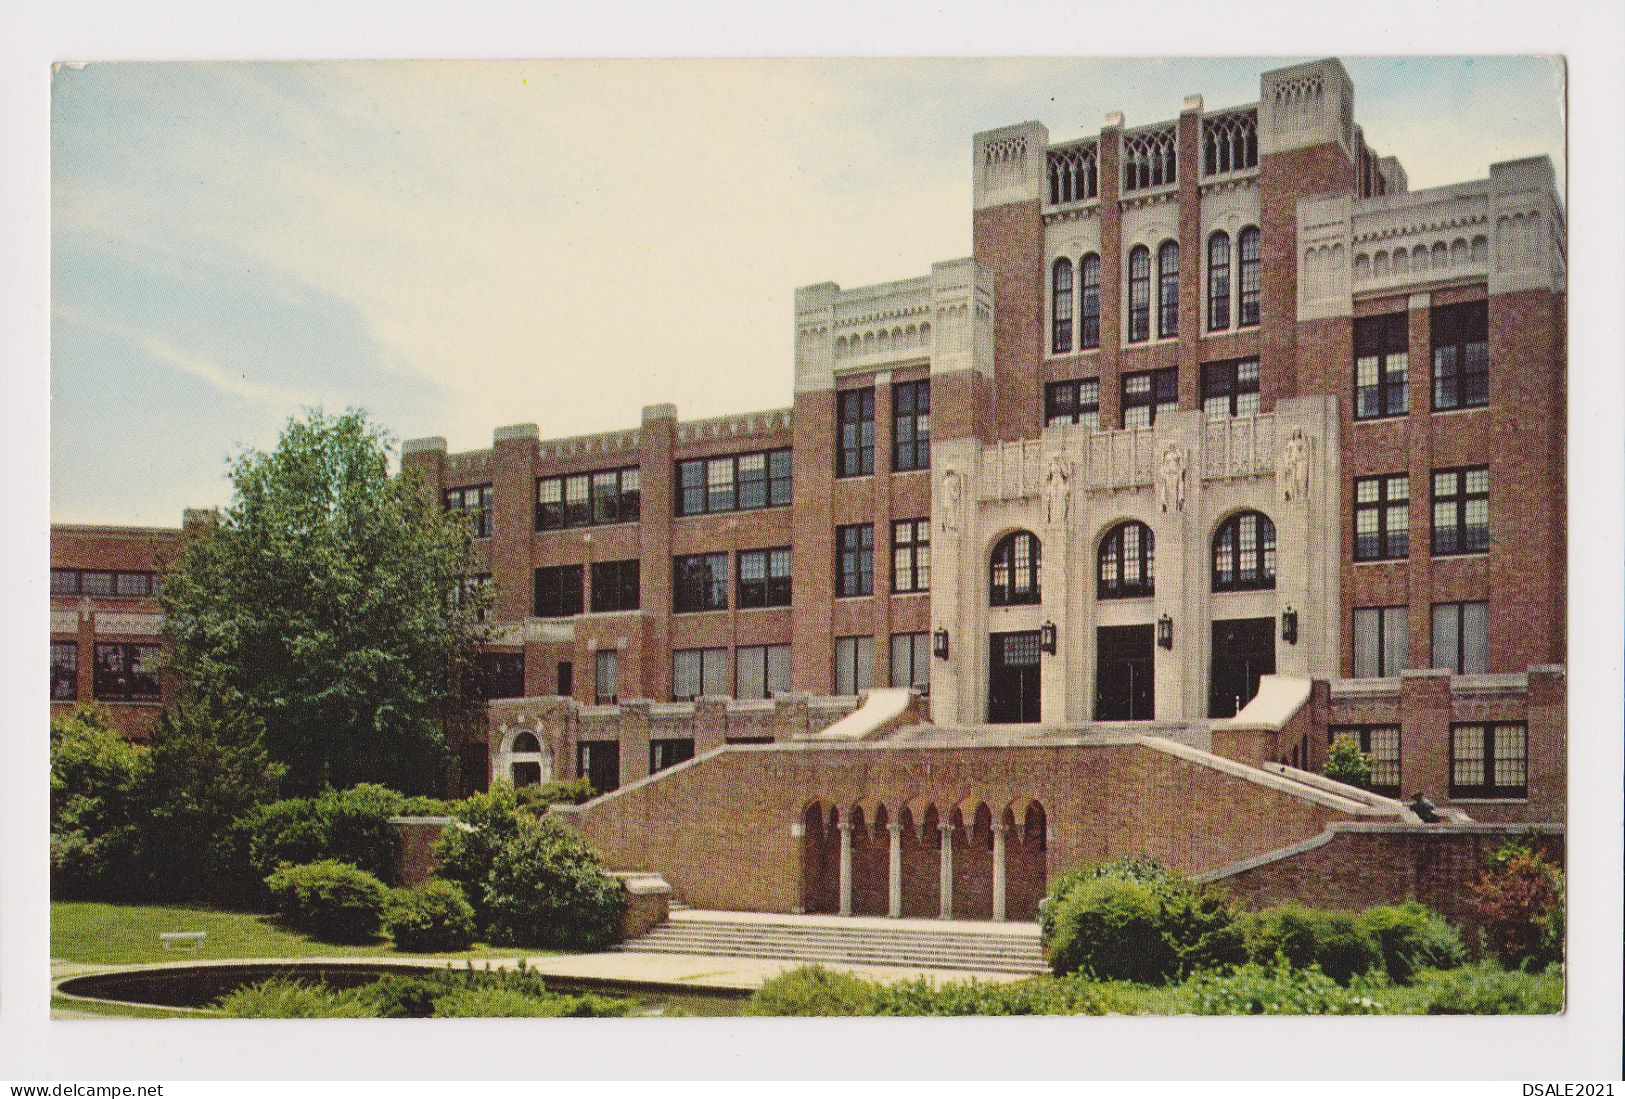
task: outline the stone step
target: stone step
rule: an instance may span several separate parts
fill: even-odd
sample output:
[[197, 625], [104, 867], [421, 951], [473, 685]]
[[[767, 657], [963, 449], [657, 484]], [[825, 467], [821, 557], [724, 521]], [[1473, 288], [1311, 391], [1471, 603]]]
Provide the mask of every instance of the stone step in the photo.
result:
[[725, 946], [775, 947], [821, 949], [852, 949], [997, 958], [1042, 958], [1041, 950], [1029, 947], [1005, 947], [980, 945], [929, 943], [914, 944], [905, 942], [866, 940], [839, 940], [764, 936], [682, 935], [651, 934], [636, 941], [650, 948], [679, 944], [698, 947]]
[[628, 944], [619, 948], [622, 952], [635, 953], [679, 954], [710, 957], [741, 957], [770, 959], [811, 964], [851, 964], [1027, 975], [1035, 975], [1046, 971], [1042, 961], [970, 958], [955, 956], [931, 956], [890, 952], [875, 952], [848, 950], [816, 950], [804, 948], [764, 949], [719, 946], [702, 949], [691, 949], [678, 946], [659, 947]]
[[1039, 943], [1035, 940], [996, 939], [988, 936], [970, 936], [964, 937], [845, 934], [801, 934], [759, 930], [739, 930], [731, 928], [683, 928], [663, 925], [645, 935], [661, 941], [783, 942], [838, 945], [852, 943], [908, 949], [946, 949], [973, 952], [1036, 955], [1041, 952]]

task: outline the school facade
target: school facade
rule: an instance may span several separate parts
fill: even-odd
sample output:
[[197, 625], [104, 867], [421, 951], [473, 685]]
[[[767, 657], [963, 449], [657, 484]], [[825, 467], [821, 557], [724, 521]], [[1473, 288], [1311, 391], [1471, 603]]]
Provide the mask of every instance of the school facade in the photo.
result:
[[[1410, 192], [1402, 165], [1366, 144], [1343, 65], [1328, 60], [1262, 73], [1258, 103], [1213, 110], [1189, 96], [1175, 119], [1131, 128], [1115, 113], [1096, 135], [1055, 144], [1037, 121], [974, 135], [971, 148], [973, 253], [901, 282], [854, 289], [819, 283], [796, 291], [792, 406], [694, 421], [659, 403], [623, 430], [545, 441], [533, 424], [497, 427], [490, 448], [452, 454], [442, 438], [407, 441], [402, 459], [448, 507], [469, 511], [494, 610], [481, 681], [490, 702], [486, 742], [465, 745], [468, 779], [586, 776], [608, 794], [574, 816], [623, 868], [662, 870], [726, 901], [702, 864], [768, 856], [749, 837], [789, 824], [780, 880], [761, 904], [849, 910], [864, 835], [881, 866], [937, 865], [934, 899], [902, 902], [913, 873], [873, 886], [875, 910], [932, 908], [975, 863], [980, 912], [1024, 910], [1052, 860], [1146, 846], [1146, 823], [1101, 824], [1125, 791], [1169, 807], [1163, 856], [1194, 871], [1301, 840], [1336, 816], [1406, 819], [1394, 799], [1418, 793], [1474, 821], [1562, 821], [1565, 795], [1566, 372], [1563, 211], [1546, 157], [1497, 163], [1467, 182]], [[103, 663], [141, 664], [133, 630], [145, 604], [124, 608], [112, 533], [53, 531], [53, 701], [58, 701], [58, 646], [77, 661], [59, 677], [99, 696]], [[1335, 735], [1354, 735], [1376, 760], [1374, 801], [1307, 782]], [[748, 801], [751, 816], [704, 858], [658, 846], [676, 832], [713, 829]], [[1178, 783], [1238, 807], [1196, 825], [1180, 815]], [[1052, 853], [1016, 872], [1002, 837]], [[947, 838], [914, 857], [898, 845], [941, 829]], [[126, 541], [160, 548], [180, 532], [134, 532]]]

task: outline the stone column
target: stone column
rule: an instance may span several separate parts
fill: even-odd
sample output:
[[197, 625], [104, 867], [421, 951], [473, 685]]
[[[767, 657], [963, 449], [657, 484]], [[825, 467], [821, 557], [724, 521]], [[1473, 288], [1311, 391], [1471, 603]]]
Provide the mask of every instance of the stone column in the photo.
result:
[[940, 918], [946, 920], [953, 918], [953, 860], [952, 849], [953, 825], [944, 823], [939, 825], [939, 832], [941, 839], [939, 854], [940, 910]]
[[805, 856], [805, 822], [797, 821], [791, 824], [790, 833], [793, 849], [793, 860], [797, 870], [797, 882], [798, 892], [796, 900], [791, 907], [791, 914], [802, 914], [806, 911], [803, 901], [806, 894], [806, 878], [808, 869]]
[[841, 820], [838, 824], [840, 836], [839, 869], [839, 916], [852, 916], [853, 872], [852, 833], [853, 825], [851, 820]]
[[1000, 823], [992, 826], [993, 849], [992, 918], [996, 921], [1004, 921], [1006, 917], [1006, 841], [1008, 829], [1006, 825]]
[[901, 842], [902, 826], [900, 822], [891, 822], [887, 825], [889, 843], [888, 917], [900, 918], [902, 914], [902, 855]]

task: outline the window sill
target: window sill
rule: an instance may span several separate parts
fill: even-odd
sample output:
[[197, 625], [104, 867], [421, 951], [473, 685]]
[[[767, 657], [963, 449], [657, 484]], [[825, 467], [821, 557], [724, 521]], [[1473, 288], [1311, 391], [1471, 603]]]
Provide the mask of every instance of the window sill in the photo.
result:
[[1458, 553], [1433, 553], [1429, 556], [1434, 560], [1460, 560], [1487, 559], [1490, 551], [1486, 550], [1467, 551]]
[[1353, 564], [1357, 566], [1370, 565], [1383, 565], [1406, 564], [1409, 560], [1409, 555], [1401, 557], [1371, 558], [1361, 558], [1353, 559]]
[[869, 599], [874, 597], [873, 591], [868, 593], [858, 593], [847, 595], [837, 594], [833, 597], [837, 600], [848, 600]]
[[[577, 525], [562, 527], [543, 528], [539, 527], [533, 528], [533, 534], [569, 534], [628, 527], [636, 527], [640, 524], [640, 520], [625, 520], [612, 523]], [[474, 539], [478, 541], [485, 539]]]
[[112, 699], [96, 697], [91, 700], [99, 704], [113, 706], [142, 706], [151, 707], [160, 706], [162, 701], [160, 697], [155, 697], [148, 699]]
[[673, 608], [672, 614], [686, 616], [727, 613], [729, 608], [725, 606], [716, 608], [682, 609]]
[[893, 590], [890, 594], [894, 597], [928, 596], [930, 593], [929, 589], [917, 589], [919, 590], [899, 591]]
[[792, 603], [783, 603], [781, 604], [774, 604], [752, 607], [747, 607], [741, 606], [736, 608], [739, 613], [746, 614], [774, 611], [782, 612], [787, 611], [792, 609]]
[[1409, 410], [1403, 412], [1366, 416], [1353, 416], [1352, 421], [1355, 425], [1391, 421], [1402, 421], [1407, 419], [1410, 414]]
[[[766, 512], [787, 511], [793, 506], [789, 503], [774, 505], [767, 505], [762, 507], [740, 508], [690, 513], [673, 511], [673, 520], [692, 519], [700, 519], [719, 516], [731, 516], [743, 514], [753, 514]], [[589, 528], [570, 528], [574, 529], [591, 529]]]
[[1445, 416], [1450, 416], [1483, 412], [1487, 411], [1490, 407], [1487, 401], [1483, 404], [1444, 409], [1431, 409], [1430, 415]]
[[1484, 796], [1458, 797], [1452, 795], [1448, 797], [1449, 804], [1482, 804], [1486, 805], [1505, 804], [1526, 804], [1529, 800], [1527, 795], [1520, 797], [1488, 797]]

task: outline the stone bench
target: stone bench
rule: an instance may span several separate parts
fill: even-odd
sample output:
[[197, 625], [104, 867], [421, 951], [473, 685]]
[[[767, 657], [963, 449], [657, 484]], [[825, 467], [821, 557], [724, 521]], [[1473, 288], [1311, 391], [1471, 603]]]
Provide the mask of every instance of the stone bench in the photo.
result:
[[196, 952], [203, 947], [207, 932], [199, 931], [175, 932], [160, 933], [159, 937], [162, 944], [162, 949], [166, 951], [177, 950], [183, 950]]

